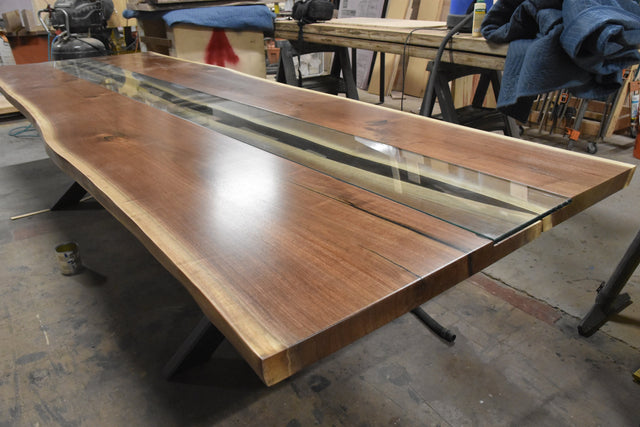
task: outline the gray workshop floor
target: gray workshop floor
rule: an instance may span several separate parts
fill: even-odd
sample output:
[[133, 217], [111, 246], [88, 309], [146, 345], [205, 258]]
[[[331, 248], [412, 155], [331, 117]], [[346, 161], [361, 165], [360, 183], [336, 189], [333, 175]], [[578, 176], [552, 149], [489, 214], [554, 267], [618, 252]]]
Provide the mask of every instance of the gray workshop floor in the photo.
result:
[[[455, 345], [446, 345], [408, 314], [274, 387], [266, 389], [232, 349], [225, 345], [210, 363], [169, 382], [162, 379], [161, 368], [200, 316], [190, 296], [117, 221], [93, 203], [84, 202], [85, 209], [48, 213], [13, 221], [9, 217], [49, 207], [72, 182], [49, 161], [39, 138], [13, 138], [7, 132], [27, 121], [0, 121], [0, 415], [0, 426], [182, 426], [186, 425], [327, 426], [425, 425], [640, 426], [640, 385], [633, 382], [632, 373], [640, 368], [640, 278], [635, 275], [626, 289], [636, 302], [589, 339], [578, 336], [576, 326], [593, 302], [598, 284], [607, 278], [640, 226], [640, 184], [637, 176], [630, 187], [554, 229], [521, 250], [424, 305], [428, 312], [457, 333]], [[78, 241], [87, 270], [71, 278], [59, 274], [52, 247], [68, 240]], [[631, 139], [616, 138], [600, 146], [599, 156], [636, 163]], [[544, 143], [558, 144], [557, 138]]]

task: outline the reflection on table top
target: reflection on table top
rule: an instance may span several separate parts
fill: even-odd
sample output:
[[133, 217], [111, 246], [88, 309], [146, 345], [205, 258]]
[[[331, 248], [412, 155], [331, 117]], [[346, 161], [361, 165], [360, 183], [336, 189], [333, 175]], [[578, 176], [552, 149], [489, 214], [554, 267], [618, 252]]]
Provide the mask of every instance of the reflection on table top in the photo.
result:
[[269, 152], [322, 172], [348, 183], [373, 192], [493, 240], [500, 240], [527, 226], [568, 202], [566, 198], [522, 184], [465, 168], [362, 137], [356, 134], [349, 134], [273, 112], [202, 92], [89, 59], [58, 62], [55, 67], [124, 95]]
[[227, 70], [156, 55], [138, 54], [87, 60], [2, 67], [0, 87], [9, 99], [37, 123], [53, 161], [85, 188], [140, 239], [153, 254], [189, 290], [206, 315], [242, 355], [266, 384], [274, 384], [407, 312], [537, 237], [540, 233], [626, 186], [633, 172], [633, 166], [546, 147], [341, 98], [269, 82]]

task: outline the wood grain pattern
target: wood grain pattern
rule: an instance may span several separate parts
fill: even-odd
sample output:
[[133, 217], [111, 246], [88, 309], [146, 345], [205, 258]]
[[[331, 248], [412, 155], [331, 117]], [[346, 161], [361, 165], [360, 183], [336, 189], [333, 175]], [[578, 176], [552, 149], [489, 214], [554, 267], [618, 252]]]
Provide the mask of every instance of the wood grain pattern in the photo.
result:
[[441, 219], [495, 241], [500, 240], [566, 203], [568, 199], [517, 183], [457, 166], [381, 143], [313, 124], [252, 106], [202, 92], [89, 59], [79, 59], [55, 64], [56, 68], [129, 97], [263, 150], [303, 165]]
[[124, 69], [349, 134], [353, 134], [476, 171], [572, 198], [571, 203], [496, 244], [471, 232], [411, 208], [132, 99], [54, 68], [50, 63], [5, 67], [0, 77], [0, 88], [14, 104], [35, 121], [56, 164], [82, 185], [141, 240], [154, 256], [185, 285], [208, 317], [220, 329], [266, 384], [272, 385], [403, 314], [538, 236], [541, 232], [624, 187], [632, 176], [633, 166], [541, 146], [336, 97], [269, 82], [227, 70], [156, 55], [140, 54], [98, 59]]

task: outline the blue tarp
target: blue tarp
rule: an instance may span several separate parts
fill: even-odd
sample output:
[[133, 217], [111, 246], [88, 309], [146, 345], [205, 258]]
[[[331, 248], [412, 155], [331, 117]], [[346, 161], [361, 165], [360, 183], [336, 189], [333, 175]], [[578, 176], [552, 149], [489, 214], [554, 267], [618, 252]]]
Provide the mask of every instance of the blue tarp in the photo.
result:
[[205, 27], [216, 28], [242, 30], [256, 30], [269, 32], [274, 30], [274, 22], [275, 16], [266, 5], [242, 5], [238, 6], [221, 6], [187, 9], [181, 9], [164, 12], [150, 12], [126, 10], [122, 13], [125, 18], [152, 19], [156, 19], [160, 17], [170, 26], [180, 23], [192, 24]]
[[522, 121], [527, 120], [533, 101], [536, 95], [565, 88], [577, 97], [589, 99], [604, 99], [619, 88], [622, 82], [622, 69], [640, 62], [640, 6], [631, 0], [501, 0], [488, 12], [482, 26], [482, 33], [488, 41], [498, 43], [510, 43], [506, 59], [500, 94], [497, 105], [501, 111]]

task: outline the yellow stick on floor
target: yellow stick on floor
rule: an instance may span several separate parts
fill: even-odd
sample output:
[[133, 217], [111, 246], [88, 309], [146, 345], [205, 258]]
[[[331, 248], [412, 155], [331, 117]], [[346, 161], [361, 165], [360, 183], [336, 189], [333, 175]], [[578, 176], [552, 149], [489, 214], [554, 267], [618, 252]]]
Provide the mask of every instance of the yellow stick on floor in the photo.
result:
[[24, 218], [40, 214], [47, 212], [48, 212], [52, 209], [42, 209], [44, 210], [40, 210], [33, 212], [22, 214], [10, 217], [11, 220], [15, 220]]
[[640, 369], [639, 369], [633, 373], [633, 377], [636, 382], [640, 383]]

